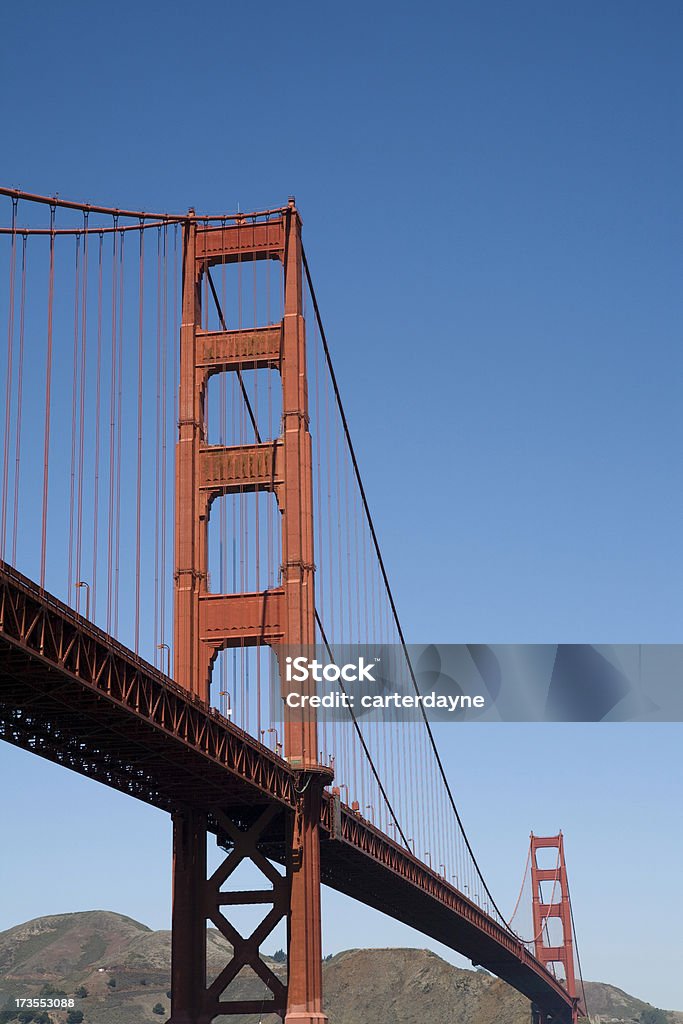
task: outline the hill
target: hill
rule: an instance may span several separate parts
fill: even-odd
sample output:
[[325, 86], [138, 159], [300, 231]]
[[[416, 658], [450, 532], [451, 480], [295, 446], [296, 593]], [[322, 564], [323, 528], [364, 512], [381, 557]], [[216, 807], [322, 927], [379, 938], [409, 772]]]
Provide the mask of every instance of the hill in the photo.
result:
[[[104, 910], [39, 918], [0, 933], [0, 1007], [6, 1007], [17, 996], [33, 996], [58, 990], [76, 998], [76, 1008], [84, 1013], [84, 1024], [149, 1024], [166, 1020], [170, 1007], [170, 931], [153, 931], [137, 921]], [[424, 1021], [447, 1021], [453, 1024], [529, 1024], [529, 1003], [499, 980], [485, 973], [458, 969], [429, 951], [416, 949], [359, 949], [341, 952], [324, 963], [326, 1006], [331, 1024], [420, 1024]], [[607, 984], [587, 983], [587, 995], [592, 1014], [599, 1014], [601, 1022], [634, 1022], [649, 1005]], [[224, 965], [231, 949], [219, 932], [209, 931], [209, 975], [214, 976]], [[264, 990], [259, 980], [241, 973], [230, 992], [238, 997], [260, 998]], [[55, 1024], [66, 1022], [66, 1011], [49, 1011]], [[670, 1024], [683, 1024], [683, 1014], [669, 1014]], [[265, 1014], [262, 1024], [273, 1024], [280, 1019]], [[284, 974], [283, 965], [268, 961], [275, 972]], [[234, 1018], [240, 1024], [253, 1018]]]

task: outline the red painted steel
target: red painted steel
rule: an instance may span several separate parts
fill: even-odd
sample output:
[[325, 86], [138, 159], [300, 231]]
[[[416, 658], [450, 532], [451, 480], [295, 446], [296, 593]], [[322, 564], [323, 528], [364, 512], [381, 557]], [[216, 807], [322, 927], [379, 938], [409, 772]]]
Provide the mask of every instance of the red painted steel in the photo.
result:
[[[179, 431], [176, 466], [175, 680], [209, 704], [212, 667], [219, 651], [227, 647], [269, 644], [307, 645], [315, 643], [312, 455], [308, 419], [305, 324], [303, 314], [301, 220], [293, 203], [277, 218], [259, 222], [251, 217], [214, 229], [189, 219], [184, 230], [182, 318], [180, 344]], [[285, 725], [285, 755], [298, 777], [294, 818], [287, 860], [288, 896], [288, 978], [285, 1020], [290, 1024], [323, 1024], [320, 886], [320, 807], [323, 788], [332, 778], [331, 770], [319, 766], [316, 720], [308, 716]], [[267, 491], [274, 492], [282, 522], [281, 587], [257, 593], [222, 595], [208, 592], [208, 524], [212, 502], [222, 494]], [[174, 823], [176, 848], [182, 851], [174, 881], [175, 903], [172, 968], [173, 1024], [198, 1024], [220, 1005], [222, 1013], [244, 1012], [232, 1001], [221, 1001], [216, 984], [207, 991], [201, 981], [187, 982], [187, 971], [202, 972], [202, 965], [188, 949], [188, 935], [198, 935], [198, 918], [206, 919], [203, 907], [185, 899], [181, 891], [205, 884], [197, 878], [205, 869], [206, 827], [191, 827], [181, 818]], [[228, 447], [208, 444], [206, 426], [207, 385], [210, 375], [263, 366], [280, 370], [282, 389], [282, 436], [273, 442]], [[219, 332], [202, 331], [202, 281], [212, 265], [276, 258], [282, 264], [284, 279], [284, 314], [281, 327]], [[250, 947], [250, 957], [257, 957], [257, 949]], [[247, 960], [258, 971], [257, 961]]]
[[[545, 917], [557, 913], [565, 930], [561, 948], [536, 944], [536, 957], [511, 932], [413, 854], [362, 817], [357, 800], [349, 808], [326, 790], [333, 772], [318, 763], [317, 726], [314, 718], [286, 722], [283, 759], [210, 707], [211, 668], [221, 649], [248, 646], [309, 645], [315, 640], [312, 454], [303, 308], [301, 221], [293, 201], [278, 210], [219, 218], [183, 216], [183, 267], [178, 440], [176, 464], [175, 683], [9, 566], [0, 562], [0, 737], [173, 814], [174, 843], [172, 1024], [206, 1024], [225, 1013], [278, 1012], [291, 1024], [323, 1024], [320, 883], [325, 883], [418, 929], [498, 974], [535, 1002], [538, 1022], [574, 1022], [578, 1012], [571, 946], [571, 926], [562, 838], [532, 839], [532, 847], [558, 844], [560, 901], [534, 905], [535, 931], [541, 936]], [[279, 585], [258, 592], [219, 594], [208, 592], [207, 527], [212, 503], [223, 495], [267, 491], [274, 496], [282, 529]], [[279, 372], [282, 389], [281, 436], [264, 443], [254, 425], [254, 444], [209, 445], [206, 412], [208, 380], [216, 374], [238, 375], [251, 368]], [[209, 283], [218, 304], [209, 270], [214, 265], [272, 259], [282, 267], [285, 307], [280, 324], [231, 331], [202, 328], [202, 292]], [[0, 189], [1, 194], [50, 205], [53, 236], [55, 206], [114, 216], [114, 227], [80, 229], [75, 233], [140, 230], [152, 215], [67, 202]], [[283, 917], [288, 924], [288, 978], [285, 986], [260, 958], [260, 944]], [[233, 957], [213, 981], [206, 978], [206, 920], [211, 920], [233, 946]], [[225, 893], [222, 887], [245, 858], [253, 861], [271, 883], [268, 891]], [[264, 922], [250, 936], [240, 936], [228, 918], [228, 908], [241, 903], [271, 903]], [[233, 1000], [227, 987], [245, 965], [253, 969], [270, 991], [269, 1001]], [[227, 854], [218, 870], [207, 879], [207, 836], [213, 833]], [[566, 968], [566, 988], [547, 968], [557, 960]], [[546, 876], [532, 861], [535, 900]], [[118, 226], [118, 217], [138, 218], [139, 224]]]
[[[562, 832], [555, 836], [541, 837], [531, 834], [531, 872], [534, 945], [536, 958], [547, 967], [553, 968], [556, 964], [562, 966], [567, 991], [574, 1004], [573, 1011], [573, 1020], [578, 1019], [578, 1002], [574, 961], [572, 919]], [[557, 851], [557, 862], [555, 867], [541, 869], [538, 862], [538, 850], [548, 849]], [[552, 921], [558, 921], [562, 931], [561, 942], [555, 945], [550, 942], [548, 923]], [[544, 898], [543, 882], [550, 889], [549, 898]]]
[[[19, 200], [46, 205], [51, 207], [104, 214], [119, 217], [141, 219], [152, 219], [176, 222], [186, 220], [186, 215], [130, 210], [74, 201], [65, 200], [57, 196], [48, 196], [31, 193], [21, 190], [0, 186], [0, 195]], [[244, 214], [230, 214], [222, 213], [214, 215], [202, 215], [195, 219], [204, 222], [217, 221], [221, 222], [243, 220]], [[268, 218], [279, 215], [285, 212], [285, 208], [276, 208], [267, 210], [252, 212], [249, 218]]]

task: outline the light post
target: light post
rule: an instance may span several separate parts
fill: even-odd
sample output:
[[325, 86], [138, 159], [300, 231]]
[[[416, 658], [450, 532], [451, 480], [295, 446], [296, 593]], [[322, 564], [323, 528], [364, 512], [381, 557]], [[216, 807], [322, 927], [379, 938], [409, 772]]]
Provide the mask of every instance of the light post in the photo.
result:
[[86, 588], [86, 607], [85, 618], [89, 620], [90, 614], [90, 584], [85, 581], [79, 581], [74, 584], [76, 589]]
[[171, 655], [170, 646], [165, 643], [161, 643], [156, 645], [157, 649], [161, 651], [165, 649], [167, 653], [166, 662], [167, 669], [166, 674], [169, 678], [171, 677], [170, 660]]
[[272, 727], [267, 730], [267, 733], [275, 733], [275, 750], [276, 754], [282, 751], [282, 745], [279, 741], [278, 730], [274, 727]]

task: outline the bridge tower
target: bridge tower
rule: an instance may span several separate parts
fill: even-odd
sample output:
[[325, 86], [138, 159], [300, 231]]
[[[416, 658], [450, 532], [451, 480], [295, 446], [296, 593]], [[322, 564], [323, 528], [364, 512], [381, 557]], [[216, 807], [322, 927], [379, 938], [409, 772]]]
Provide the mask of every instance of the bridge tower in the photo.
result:
[[[303, 645], [315, 643], [312, 460], [309, 427], [302, 275], [301, 221], [292, 198], [286, 209], [265, 219], [246, 215], [228, 224], [202, 221], [191, 212], [184, 229], [178, 442], [176, 464], [176, 554], [174, 624], [174, 679], [208, 705], [212, 667], [220, 649], [259, 645]], [[282, 878], [262, 853], [264, 837], [271, 833], [278, 808], [240, 809], [208, 807], [205, 814], [192, 810], [174, 816], [174, 890], [172, 950], [172, 1024], [207, 1024], [219, 1014], [280, 1013], [288, 1024], [325, 1024], [322, 999], [319, 827], [321, 791], [333, 779], [331, 770], [319, 765], [315, 719], [285, 723], [285, 756], [299, 776], [297, 811], [285, 827], [286, 873]], [[224, 494], [266, 491], [274, 493], [282, 524], [281, 585], [257, 593], [215, 594], [208, 590], [208, 523], [213, 501]], [[209, 445], [206, 430], [206, 395], [210, 375], [264, 368], [278, 370], [282, 386], [282, 429], [278, 439], [263, 443], [254, 424], [254, 443], [240, 446]], [[212, 266], [266, 259], [280, 261], [284, 277], [284, 315], [280, 324], [249, 329], [208, 331], [202, 328], [202, 296]], [[288, 978], [286, 988], [260, 958], [259, 945], [282, 917], [288, 924]], [[233, 946], [233, 959], [208, 988], [206, 981], [206, 922], [209, 917]], [[241, 861], [249, 859], [256, 865], [271, 884], [270, 892], [225, 894], [222, 885]], [[251, 936], [243, 938], [222, 914], [223, 905], [272, 903], [272, 909]], [[271, 1000], [222, 1000], [225, 989], [245, 965], [253, 969], [273, 995]], [[207, 826], [212, 825], [229, 856], [207, 881], [206, 850]]]
[[[562, 966], [567, 991], [574, 1002], [573, 1021], [578, 1020], [578, 1003], [574, 960], [572, 919], [562, 832], [557, 835], [549, 837], [530, 836], [531, 852], [532, 909], [535, 956], [545, 967], [553, 969], [558, 965]], [[555, 867], [541, 868], [538, 863], [538, 852], [542, 849], [557, 850], [557, 862]], [[548, 923], [553, 920], [559, 921], [561, 929], [561, 941], [556, 945], [550, 945]], [[547, 1017], [534, 1006], [531, 1017], [535, 1024], [546, 1024]]]

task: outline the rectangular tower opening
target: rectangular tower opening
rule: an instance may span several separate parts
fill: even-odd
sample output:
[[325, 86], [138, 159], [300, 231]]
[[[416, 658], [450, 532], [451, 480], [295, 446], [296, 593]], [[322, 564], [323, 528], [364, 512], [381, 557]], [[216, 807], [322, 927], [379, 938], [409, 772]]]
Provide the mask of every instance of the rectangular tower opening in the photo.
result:
[[536, 866], [541, 870], [556, 870], [558, 867], [558, 850], [556, 846], [553, 847], [540, 847], [535, 850]]
[[272, 369], [260, 368], [215, 374], [210, 377], [207, 385], [206, 406], [207, 438], [209, 444], [230, 446], [245, 445], [276, 439], [281, 433], [282, 393], [280, 372]]
[[233, 647], [218, 651], [213, 668], [210, 691], [210, 702], [220, 713], [275, 752], [282, 755], [283, 734], [277, 718], [280, 709], [272, 706], [272, 695], [277, 689], [270, 684], [274, 661], [270, 647], [264, 643], [256, 646]]
[[208, 592], [218, 594], [255, 593], [280, 586], [282, 520], [275, 496], [270, 490], [256, 492], [234, 493], [216, 498], [211, 505], [208, 529]]
[[539, 896], [542, 904], [560, 903], [562, 899], [562, 885], [558, 876], [557, 880], [548, 880], [539, 882]]
[[281, 321], [283, 314], [283, 278], [282, 265], [279, 259], [271, 258], [223, 263], [213, 266], [208, 273], [204, 272], [201, 276], [202, 314], [201, 329], [210, 331], [235, 330], [276, 324]]
[[545, 920], [542, 937], [543, 944], [546, 948], [561, 947], [564, 943], [564, 931], [561, 919], [554, 916]]

